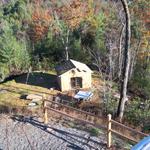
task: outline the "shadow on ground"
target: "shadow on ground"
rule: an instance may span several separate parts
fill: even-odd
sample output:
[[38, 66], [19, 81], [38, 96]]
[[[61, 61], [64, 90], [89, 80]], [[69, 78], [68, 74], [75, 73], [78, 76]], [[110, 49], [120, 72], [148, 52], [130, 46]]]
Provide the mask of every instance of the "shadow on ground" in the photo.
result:
[[45, 73], [39, 72], [35, 72], [28, 74], [24, 74], [16, 77], [13, 79], [17, 82], [15, 83], [20, 83], [25, 84], [37, 86], [50, 89], [51, 88], [55, 88], [53, 89], [59, 90], [59, 87], [57, 83], [57, 76], [52, 74]]
[[[83, 145], [85, 145], [89, 148], [94, 150], [98, 150], [95, 147], [90, 144], [91, 142], [100, 146], [103, 150], [106, 149], [106, 143], [102, 142], [95, 141], [95, 140], [90, 138], [90, 135], [89, 137], [85, 137], [80, 135], [68, 132], [63, 130], [48, 126], [49, 125], [46, 125], [42, 122], [37, 121], [35, 118], [36, 117], [25, 117], [21, 115], [15, 115], [10, 119], [14, 119], [12, 120], [24, 123], [28, 123], [54, 136], [57, 138], [58, 138], [69, 144], [68, 147], [69, 148], [73, 149], [74, 150], [83, 150], [85, 149], [81, 147], [73, 142], [74, 141]], [[52, 132], [51, 130], [52, 128]]]

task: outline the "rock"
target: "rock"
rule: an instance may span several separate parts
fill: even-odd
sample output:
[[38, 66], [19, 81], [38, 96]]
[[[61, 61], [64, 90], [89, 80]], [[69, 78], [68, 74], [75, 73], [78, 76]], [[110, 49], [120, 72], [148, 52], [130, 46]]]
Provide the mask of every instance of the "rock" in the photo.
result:
[[0, 89], [0, 93], [3, 94], [7, 93], [8, 91], [4, 89]]
[[52, 91], [56, 88], [53, 87], [49, 89], [51, 90]]
[[42, 105], [43, 101], [40, 99], [34, 99], [30, 102], [35, 103], [38, 105]]
[[47, 128], [48, 133], [49, 132], [53, 131], [53, 129], [51, 128]]
[[61, 98], [57, 96], [55, 98], [55, 102], [59, 102], [60, 104]]
[[25, 100], [27, 100], [27, 96], [29, 95], [25, 94], [22, 94], [20, 97], [20, 99]]
[[40, 95], [33, 94], [29, 94], [26, 98], [26, 99], [31, 100], [42, 100], [43, 97]]
[[37, 99], [32, 99], [32, 102], [40, 102], [42, 100], [40, 99], [35, 98]]
[[37, 104], [38, 103], [32, 102], [28, 104], [28, 106], [33, 107], [33, 106], [37, 106]]

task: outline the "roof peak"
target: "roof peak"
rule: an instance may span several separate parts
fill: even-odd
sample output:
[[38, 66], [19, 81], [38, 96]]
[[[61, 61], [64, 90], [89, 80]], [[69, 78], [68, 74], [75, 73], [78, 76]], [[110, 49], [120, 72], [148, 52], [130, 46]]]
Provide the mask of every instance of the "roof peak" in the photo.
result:
[[71, 59], [70, 58], [71, 63], [76, 67], [74, 68], [78, 68], [78, 69], [90, 72], [92, 72], [92, 70], [84, 63]]
[[65, 73], [65, 72], [70, 70], [74, 68], [80, 69], [79, 70], [84, 72], [88, 72], [92, 73], [92, 70], [85, 64], [81, 62], [71, 59], [68, 60], [65, 60], [62, 64], [56, 67], [56, 71], [57, 71], [59, 75]]

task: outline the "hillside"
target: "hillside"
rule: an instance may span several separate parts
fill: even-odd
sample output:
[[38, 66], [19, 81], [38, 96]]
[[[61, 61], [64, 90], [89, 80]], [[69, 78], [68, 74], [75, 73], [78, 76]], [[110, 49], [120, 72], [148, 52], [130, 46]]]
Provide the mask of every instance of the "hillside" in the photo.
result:
[[[0, 130], [3, 136], [0, 137], [0, 149], [46, 149], [47, 145], [51, 149], [70, 149], [100, 149], [99, 146], [105, 146], [101, 149], [106, 149], [106, 136], [108, 138], [107, 147], [114, 149], [129, 149], [129, 144], [121, 140], [122, 137], [131, 141], [137, 142], [144, 137], [150, 135], [150, 19], [150, 15], [149, 11], [150, 5], [150, 0], [115, 0], [111, 1], [105, 0], [0, 0], [0, 109], [1, 119]], [[21, 123], [23, 120], [15, 121], [10, 118], [15, 115], [30, 119], [36, 114], [37, 118], [36, 122]], [[50, 115], [49, 125], [56, 129], [49, 132], [43, 126], [47, 119]], [[70, 127], [62, 126], [68, 117], [72, 117], [74, 124], [69, 119]], [[73, 128], [79, 120], [85, 123], [78, 128]], [[113, 137], [111, 143], [111, 132], [121, 136], [120, 138]], [[107, 134], [98, 130], [103, 126], [108, 132]], [[21, 126], [26, 129], [22, 135], [19, 131]], [[90, 136], [91, 131], [95, 134], [100, 133], [98, 137], [94, 136]], [[30, 138], [29, 140], [27, 135], [23, 138], [26, 131]], [[44, 117], [44, 124], [39, 121]], [[88, 124], [92, 125], [96, 127], [91, 129]], [[62, 117], [54, 117], [58, 113]], [[16, 126], [16, 135], [14, 131]], [[86, 142], [89, 138], [92, 140]], [[86, 129], [82, 129], [85, 125]], [[76, 137], [79, 140], [75, 141]], [[24, 144], [19, 145], [19, 142]]]

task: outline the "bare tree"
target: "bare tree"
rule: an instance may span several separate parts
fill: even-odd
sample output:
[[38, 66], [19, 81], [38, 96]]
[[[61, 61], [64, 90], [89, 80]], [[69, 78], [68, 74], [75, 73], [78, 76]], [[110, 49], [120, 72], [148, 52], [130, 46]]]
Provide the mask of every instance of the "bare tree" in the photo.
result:
[[130, 62], [130, 49], [129, 51], [130, 45], [131, 30], [130, 27], [130, 15], [128, 5], [126, 0], [121, 0], [122, 5], [125, 13], [126, 23], [125, 34], [126, 32], [125, 39], [125, 44], [124, 55], [123, 70], [121, 82], [120, 99], [117, 112], [117, 116], [119, 117], [119, 121], [121, 122], [123, 117], [125, 105], [127, 92], [127, 87], [129, 74]]
[[[129, 51], [130, 45], [131, 30], [130, 27], [130, 15], [128, 5], [126, 0], [120, 0], [123, 7], [124, 8], [118, 9], [118, 7], [119, 3], [118, 3], [115, 2], [110, 4], [114, 6], [112, 7], [118, 12], [113, 12], [117, 15], [120, 22], [118, 21], [117, 23], [115, 22], [118, 28], [115, 28], [110, 30], [110, 27], [112, 27], [113, 22], [110, 22], [109, 26], [108, 24], [108, 28], [109, 28], [106, 35], [105, 34], [106, 41], [105, 45], [106, 44], [109, 55], [108, 55], [105, 57], [109, 60], [103, 59], [102, 58], [97, 56], [102, 56], [97, 54], [92, 57], [95, 59], [96, 57], [96, 61], [95, 61], [99, 69], [100, 70], [98, 71], [103, 73], [101, 65], [103, 65], [100, 63], [108, 63], [109, 61], [109, 65], [107, 65], [107, 67], [109, 66], [109, 73], [110, 81], [113, 75], [115, 77], [117, 74], [118, 76], [118, 69], [120, 73], [121, 82], [120, 99], [117, 112], [117, 116], [118, 116], [120, 121], [122, 121], [123, 116], [124, 112], [124, 108], [126, 99], [127, 91], [127, 87], [130, 69], [130, 49]], [[105, 69], [105, 75], [107, 75], [106, 68]], [[92, 50], [91, 52], [93, 56], [93, 49]], [[124, 41], [126, 42], [123, 45], [123, 40]], [[118, 61], [121, 64], [119, 65], [118, 66]], [[121, 33], [120, 30], [119, 25], [121, 28]], [[120, 15], [118, 11], [118, 10], [120, 11]], [[97, 62], [97, 58], [99, 58], [98, 60]], [[124, 48], [123, 50], [123, 46], [124, 45]], [[121, 26], [120, 24], [121, 21]], [[124, 33], [125, 30], [125, 35]], [[104, 93], [106, 92], [105, 90]], [[114, 36], [115, 34], [115, 38]], [[117, 60], [116, 58], [117, 56]]]

